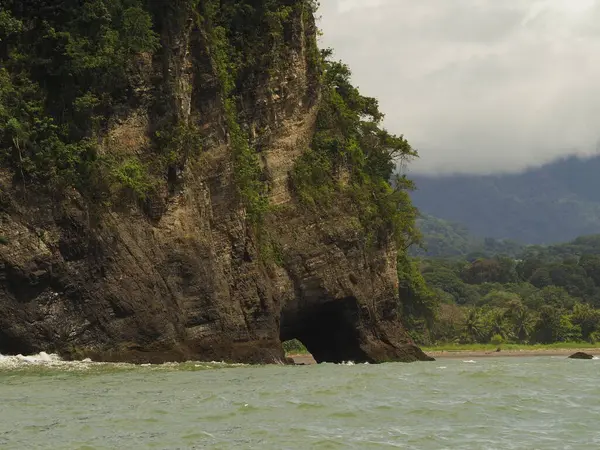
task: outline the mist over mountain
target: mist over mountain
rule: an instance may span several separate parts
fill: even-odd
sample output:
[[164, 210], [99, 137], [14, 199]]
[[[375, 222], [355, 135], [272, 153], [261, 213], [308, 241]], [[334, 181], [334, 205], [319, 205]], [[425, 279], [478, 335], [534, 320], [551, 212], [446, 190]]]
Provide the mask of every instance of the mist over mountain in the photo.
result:
[[413, 201], [422, 213], [465, 225], [475, 236], [514, 240], [527, 244], [549, 244], [569, 241], [579, 236], [600, 233], [600, 154], [590, 158], [568, 157], [516, 174], [476, 175], [446, 175], [440, 176], [411, 174], [417, 188], [413, 194]]

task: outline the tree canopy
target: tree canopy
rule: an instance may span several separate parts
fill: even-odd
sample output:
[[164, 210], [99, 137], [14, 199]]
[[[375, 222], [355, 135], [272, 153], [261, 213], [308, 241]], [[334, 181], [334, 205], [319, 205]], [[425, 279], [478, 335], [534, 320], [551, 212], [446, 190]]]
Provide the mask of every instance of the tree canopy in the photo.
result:
[[526, 248], [520, 257], [514, 258], [503, 256], [479, 258], [474, 260], [429, 258], [420, 261], [423, 276], [429, 288], [436, 292], [441, 306], [435, 309], [436, 319], [429, 329], [419, 334], [419, 338], [426, 343], [438, 342], [489, 343], [495, 336], [499, 336], [505, 341], [524, 343], [547, 343], [584, 340], [593, 341], [600, 340], [600, 258], [597, 254], [599, 240], [594, 237], [582, 237], [568, 244], [546, 247]]

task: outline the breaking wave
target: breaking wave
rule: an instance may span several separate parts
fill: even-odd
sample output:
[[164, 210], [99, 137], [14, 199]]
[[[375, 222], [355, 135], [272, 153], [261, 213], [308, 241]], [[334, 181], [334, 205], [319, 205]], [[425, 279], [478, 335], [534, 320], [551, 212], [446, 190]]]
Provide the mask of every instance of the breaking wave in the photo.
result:
[[65, 360], [56, 354], [44, 352], [31, 355], [4, 355], [0, 354], [0, 371], [45, 369], [56, 370], [78, 371], [91, 369], [103, 371], [109, 370], [130, 370], [135, 369], [158, 370], [184, 370], [189, 371], [222, 368], [243, 367], [247, 364], [233, 364], [215, 361], [209, 362], [188, 361], [179, 363], [171, 362], [160, 364], [143, 364], [121, 363], [95, 362], [88, 358], [81, 360]]
[[[0, 354], [0, 369], [10, 369], [36, 366], [57, 367], [72, 364], [76, 364], [73, 362], [69, 362], [65, 361], [57, 355], [44, 352], [32, 355], [20, 355], [9, 356]], [[86, 364], [91, 363], [91, 360], [87, 359], [76, 363]]]
[[82, 368], [87, 367], [94, 363], [89, 359], [85, 359], [81, 361], [66, 361], [56, 354], [51, 354], [45, 352], [41, 352], [33, 355], [24, 355], [20, 354], [12, 356], [4, 355], [0, 354], [0, 369], [14, 369], [32, 367], [61, 367], [70, 366]]

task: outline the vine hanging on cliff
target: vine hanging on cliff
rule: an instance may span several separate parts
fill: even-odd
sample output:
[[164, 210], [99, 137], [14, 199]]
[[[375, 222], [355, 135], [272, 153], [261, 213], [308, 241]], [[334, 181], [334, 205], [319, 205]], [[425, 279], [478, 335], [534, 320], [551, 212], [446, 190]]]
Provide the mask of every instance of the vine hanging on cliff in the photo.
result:
[[363, 96], [350, 82], [351, 72], [345, 64], [330, 60], [331, 51], [323, 51], [322, 56], [324, 67], [322, 100], [317, 120], [316, 129], [310, 148], [297, 163], [292, 174], [292, 180], [297, 194], [303, 202], [318, 207], [329, 206], [336, 193], [343, 192], [350, 194], [362, 224], [374, 242], [382, 243], [391, 235], [400, 248], [406, 248], [419, 238], [415, 224], [417, 211], [412, 204], [408, 192], [414, 186], [405, 176], [394, 176], [396, 163], [418, 156], [403, 136], [395, 136], [380, 126], [384, 115], [379, 111], [377, 99]]
[[262, 171], [259, 156], [251, 146], [246, 132], [242, 129], [238, 106], [240, 98], [244, 93], [244, 80], [251, 80], [260, 75], [252, 72], [260, 69], [269, 77], [276, 76], [276, 62], [282, 59], [284, 25], [288, 19], [294, 6], [304, 4], [305, 0], [292, 0], [285, 2], [266, 0], [256, 2], [242, 1], [226, 1], [217, 2], [213, 0], [203, 3], [201, 11], [202, 19], [210, 31], [212, 56], [221, 85], [226, 123], [233, 152], [234, 175], [239, 194], [246, 208], [247, 215], [251, 222], [259, 223], [268, 209], [268, 187], [262, 178]]

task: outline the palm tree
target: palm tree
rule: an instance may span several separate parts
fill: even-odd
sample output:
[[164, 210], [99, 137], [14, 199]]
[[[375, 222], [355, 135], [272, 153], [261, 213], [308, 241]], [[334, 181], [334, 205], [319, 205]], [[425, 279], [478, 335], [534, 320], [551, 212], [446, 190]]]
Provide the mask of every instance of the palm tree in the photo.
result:
[[497, 309], [490, 312], [489, 319], [489, 328], [490, 336], [500, 335], [505, 340], [508, 334], [506, 329], [505, 312], [502, 310]]
[[521, 307], [513, 312], [511, 316], [512, 317], [513, 329], [515, 335], [519, 341], [519, 342], [523, 342], [527, 341], [532, 331], [534, 322], [531, 312], [525, 307]]
[[478, 309], [472, 308], [468, 312], [465, 323], [465, 331], [468, 338], [473, 342], [477, 342], [481, 339], [482, 335], [482, 326], [481, 319]]

